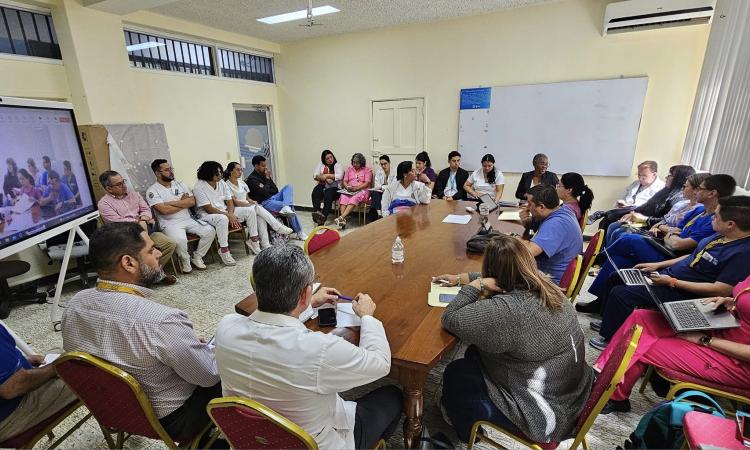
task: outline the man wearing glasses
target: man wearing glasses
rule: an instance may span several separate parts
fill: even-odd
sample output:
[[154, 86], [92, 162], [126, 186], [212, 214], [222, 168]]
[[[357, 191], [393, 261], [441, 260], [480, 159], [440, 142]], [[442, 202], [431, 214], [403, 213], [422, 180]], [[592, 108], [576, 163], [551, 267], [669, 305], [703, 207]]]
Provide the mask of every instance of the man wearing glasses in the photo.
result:
[[[192, 217], [190, 209], [195, 206], [195, 198], [185, 184], [175, 180], [174, 171], [169, 162], [164, 159], [156, 159], [150, 164], [157, 181], [147, 189], [147, 199], [148, 205], [154, 208], [161, 230], [168, 236], [176, 242], [176, 250], [182, 271], [187, 274], [192, 271], [191, 264], [201, 270], [206, 268], [203, 257], [209, 251], [216, 234], [215, 228], [206, 223], [202, 223]], [[198, 246], [191, 258], [188, 252], [186, 232], [199, 236]], [[161, 259], [166, 259], [163, 255]]]
[[[151, 231], [150, 236], [155, 246], [162, 254], [160, 261], [162, 268], [169, 262], [176, 248], [176, 242], [161, 232], [149, 230], [149, 225], [154, 226], [154, 221], [149, 206], [138, 192], [129, 192], [126, 180], [116, 171], [108, 170], [99, 175], [99, 181], [107, 193], [100, 199], [97, 205], [104, 223], [119, 222], [137, 222], [145, 231]], [[165, 273], [159, 283], [167, 285], [174, 284], [177, 280], [175, 276]]]

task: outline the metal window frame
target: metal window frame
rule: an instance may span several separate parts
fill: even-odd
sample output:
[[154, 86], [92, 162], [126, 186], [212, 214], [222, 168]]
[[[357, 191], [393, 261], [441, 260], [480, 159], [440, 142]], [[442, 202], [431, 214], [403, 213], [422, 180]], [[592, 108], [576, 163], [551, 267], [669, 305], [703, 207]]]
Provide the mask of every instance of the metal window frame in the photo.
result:
[[[29, 5], [22, 4], [10, 1], [0, 1], [0, 20], [8, 36], [11, 52], [2, 54], [20, 57], [37, 58], [45, 60], [62, 61], [62, 57], [54, 27], [53, 21], [50, 10]], [[14, 13], [20, 29], [26, 52], [19, 52], [15, 45], [13, 36], [8, 22], [9, 12]], [[34, 48], [31, 44], [31, 41], [50, 45], [50, 56], [34, 54]], [[43, 18], [46, 27], [46, 31], [49, 35], [49, 42], [43, 41], [39, 31], [39, 19]], [[24, 18], [27, 13], [31, 25], [28, 30], [24, 21]], [[33, 41], [29, 39], [29, 34], [33, 31], [36, 37]]]

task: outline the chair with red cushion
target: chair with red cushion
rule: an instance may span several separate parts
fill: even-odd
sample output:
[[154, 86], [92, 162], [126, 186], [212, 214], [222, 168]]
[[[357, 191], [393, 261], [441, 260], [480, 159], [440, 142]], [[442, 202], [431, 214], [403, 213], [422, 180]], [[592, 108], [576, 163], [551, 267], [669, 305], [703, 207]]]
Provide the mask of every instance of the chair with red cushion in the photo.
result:
[[592, 236], [586, 249], [583, 255], [582, 267], [581, 274], [575, 284], [575, 288], [570, 298], [573, 303], [580, 292], [580, 291], [586, 278], [586, 275], [591, 268], [602, 247], [604, 236], [604, 230], [600, 230]]
[[258, 402], [240, 397], [225, 397], [211, 400], [207, 407], [208, 414], [233, 449], [318, 449], [317, 443], [306, 431], [280, 414]]
[[581, 276], [582, 261], [583, 259], [582, 255], [579, 255], [571, 261], [558, 284], [568, 298], [570, 299], [575, 289], [578, 278]]
[[[0, 443], [0, 448], [11, 448], [30, 449], [34, 447], [36, 443], [46, 435], [50, 435], [50, 439], [54, 438], [53, 430], [57, 425], [68, 417], [84, 404], [79, 400], [74, 400], [49, 417], [40, 422], [27, 430]], [[86, 415], [60, 437], [51, 444], [48, 448], [55, 448], [74, 432], [90, 418], [90, 413]]]
[[683, 430], [688, 448], [696, 450], [710, 446], [718, 449], [739, 450], [746, 448], [737, 436], [738, 427], [735, 420], [715, 416], [701, 412], [691, 411], [684, 416], [683, 423]]
[[[138, 435], [153, 439], [162, 440], [170, 449], [179, 448], [175, 442], [180, 442], [182, 447], [196, 448], [200, 439], [210, 426], [209, 421], [203, 429], [193, 430], [190, 436], [170, 436], [158, 421], [150, 402], [138, 381], [126, 372], [103, 360], [84, 352], [67, 352], [59, 357], [55, 365], [57, 373], [74, 392], [98, 421], [109, 448], [122, 448], [125, 441], [130, 435]], [[117, 434], [117, 443], [112, 438], [112, 433]]]
[[328, 226], [318, 226], [310, 232], [304, 244], [304, 249], [307, 255], [311, 255], [321, 249], [339, 240], [340, 239], [340, 235], [338, 231]]
[[[589, 449], [586, 435], [597, 417], [610, 398], [617, 385], [622, 378], [637, 347], [643, 328], [639, 325], [635, 325], [622, 341], [618, 342], [616, 348], [599, 374], [583, 409], [578, 417], [575, 438], [569, 449], [573, 450], [582, 445], [585, 450]], [[514, 434], [507, 431], [490, 422], [480, 420], [473, 424], [467, 449], [471, 450], [477, 439], [487, 442], [498, 448], [505, 448], [502, 444], [483, 433], [478, 433], [479, 427], [487, 427], [499, 432], [512, 439], [532, 449], [543, 450], [558, 448], [559, 442], [540, 443], [530, 440], [527, 436]]]

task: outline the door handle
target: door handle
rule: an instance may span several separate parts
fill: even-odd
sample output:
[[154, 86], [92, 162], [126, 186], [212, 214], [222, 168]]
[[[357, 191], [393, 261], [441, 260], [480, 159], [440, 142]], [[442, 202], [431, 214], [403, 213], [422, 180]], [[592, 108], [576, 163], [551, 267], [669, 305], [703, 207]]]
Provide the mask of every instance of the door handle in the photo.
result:
[[379, 139], [377, 138], [373, 138], [374, 143], [375, 142], [379, 142]]

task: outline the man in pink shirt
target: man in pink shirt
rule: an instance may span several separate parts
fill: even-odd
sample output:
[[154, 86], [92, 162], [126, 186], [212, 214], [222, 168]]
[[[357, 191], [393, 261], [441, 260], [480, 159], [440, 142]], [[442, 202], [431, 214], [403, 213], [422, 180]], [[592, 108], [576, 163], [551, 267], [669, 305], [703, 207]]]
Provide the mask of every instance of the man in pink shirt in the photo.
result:
[[[155, 223], [149, 206], [138, 192], [128, 192], [126, 181], [118, 172], [109, 170], [104, 172], [99, 176], [99, 180], [107, 193], [98, 201], [98, 208], [102, 219], [105, 223], [116, 222], [137, 222], [146, 230]], [[159, 232], [154, 232], [149, 235], [155, 246], [161, 253], [160, 263], [163, 268], [171, 259], [176, 247], [176, 242], [163, 233]], [[167, 285], [174, 284], [177, 280], [175, 276], [166, 273], [159, 283]]]

